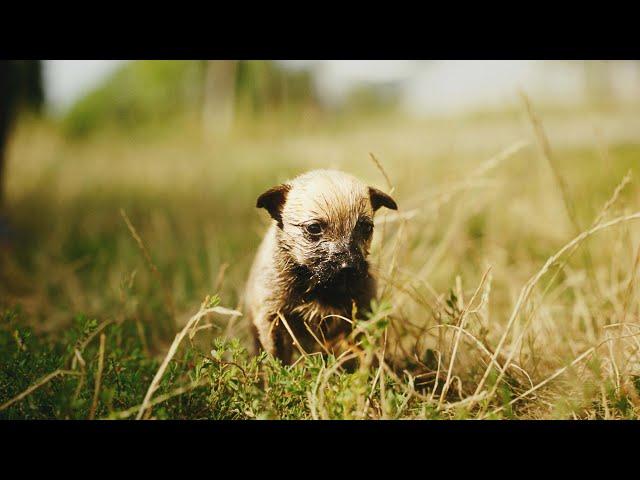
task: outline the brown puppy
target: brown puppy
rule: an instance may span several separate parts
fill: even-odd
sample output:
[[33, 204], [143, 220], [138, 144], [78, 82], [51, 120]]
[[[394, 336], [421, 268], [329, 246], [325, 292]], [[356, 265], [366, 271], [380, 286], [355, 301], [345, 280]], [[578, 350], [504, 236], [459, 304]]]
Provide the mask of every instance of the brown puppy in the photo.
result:
[[328, 350], [351, 329], [348, 321], [330, 315], [338, 315], [351, 319], [354, 307], [359, 311], [367, 310], [376, 291], [376, 283], [370, 273], [367, 260], [373, 231], [373, 215], [381, 206], [397, 210], [396, 202], [385, 193], [364, 184], [352, 176], [339, 171], [318, 170], [309, 172], [263, 193], [257, 200], [257, 207], [266, 209], [274, 220], [259, 248], [249, 275], [245, 298], [247, 312], [251, 319], [257, 346], [276, 356], [286, 363], [290, 363], [293, 351], [293, 342], [288, 326], [306, 352], [320, 351], [319, 340]]

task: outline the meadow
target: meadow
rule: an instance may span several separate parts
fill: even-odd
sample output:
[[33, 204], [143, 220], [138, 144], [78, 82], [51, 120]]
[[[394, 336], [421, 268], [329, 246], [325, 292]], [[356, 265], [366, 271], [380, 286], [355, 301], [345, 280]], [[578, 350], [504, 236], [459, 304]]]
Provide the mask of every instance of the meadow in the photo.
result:
[[[640, 414], [640, 298], [637, 284], [640, 266], [640, 150], [637, 108], [582, 109], [568, 112], [536, 111], [524, 101], [515, 111], [492, 115], [418, 120], [395, 114], [323, 118], [310, 111], [293, 120], [278, 116], [254, 122], [239, 119], [228, 137], [205, 133], [196, 118], [187, 117], [142, 131], [104, 130], [82, 139], [69, 139], [53, 121], [22, 118], [10, 141], [6, 177], [6, 212], [12, 239], [2, 249], [0, 280], [0, 418], [310, 419], [593, 418], [637, 418]], [[270, 219], [254, 207], [257, 196], [268, 188], [311, 168], [341, 168], [394, 195], [400, 210], [377, 214], [371, 263], [379, 279], [379, 297], [370, 314], [353, 318], [356, 337], [351, 352], [338, 358], [303, 352], [293, 366], [284, 366], [264, 353], [254, 356], [242, 304], [243, 286], [255, 251]], [[342, 367], [352, 357], [360, 366], [351, 373]]]

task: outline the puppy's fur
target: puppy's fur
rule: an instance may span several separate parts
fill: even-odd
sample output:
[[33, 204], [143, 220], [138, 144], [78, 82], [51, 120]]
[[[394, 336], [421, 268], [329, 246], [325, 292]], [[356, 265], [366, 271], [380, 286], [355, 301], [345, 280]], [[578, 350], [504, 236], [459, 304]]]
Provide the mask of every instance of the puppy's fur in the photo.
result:
[[376, 210], [383, 206], [397, 210], [396, 202], [385, 193], [364, 184], [352, 176], [342, 172], [330, 170], [318, 170], [309, 172], [263, 193], [257, 200], [257, 207], [266, 209], [274, 220], [259, 248], [249, 275], [245, 297], [246, 310], [252, 322], [257, 346], [276, 356], [286, 363], [291, 362], [294, 347], [292, 338], [285, 325], [285, 321], [305, 351], [313, 352], [322, 350], [318, 340], [330, 351], [350, 330], [350, 323], [334, 315], [351, 319], [354, 308], [360, 311], [367, 310], [376, 290], [376, 283], [370, 273], [367, 260], [373, 232], [373, 217]]

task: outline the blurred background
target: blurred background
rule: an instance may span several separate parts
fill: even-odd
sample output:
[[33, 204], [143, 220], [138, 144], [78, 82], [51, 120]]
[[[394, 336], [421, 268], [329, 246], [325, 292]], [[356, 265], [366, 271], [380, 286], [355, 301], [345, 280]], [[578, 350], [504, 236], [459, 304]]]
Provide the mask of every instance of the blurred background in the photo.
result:
[[[540, 101], [565, 107], [592, 101], [628, 102], [638, 100], [640, 85], [640, 65], [633, 61], [419, 61], [285, 61], [271, 62], [228, 62], [229, 88], [241, 87], [241, 82], [254, 83], [257, 77], [262, 77], [262, 83], [278, 81], [269, 88], [263, 87], [263, 95], [273, 102], [278, 100], [278, 89], [281, 102], [315, 100], [322, 108], [335, 109], [356, 107], [355, 102], [359, 97], [361, 108], [366, 104], [395, 107], [416, 115], [436, 115], [488, 109], [501, 109], [515, 106], [514, 89], [518, 87], [526, 89], [530, 95]], [[94, 61], [42, 61], [44, 88], [49, 108], [52, 112], [63, 114], [80, 98], [108, 81], [118, 71], [136, 69], [131, 61], [98, 60]], [[184, 86], [196, 91], [203, 89], [207, 69], [221, 68], [222, 62], [174, 62], [176, 70], [195, 69], [201, 73], [192, 73], [192, 85]], [[247, 68], [262, 69], [260, 73], [247, 72]], [[208, 84], [208, 90], [224, 87]], [[232, 92], [219, 91], [220, 95], [230, 96]], [[216, 71], [209, 71], [212, 80]]]
[[[341, 168], [389, 191], [389, 185], [369, 157], [370, 151], [379, 159], [389, 177], [402, 212], [414, 219], [398, 261], [407, 271], [418, 272], [443, 291], [463, 273], [473, 286], [488, 262], [506, 267], [503, 276], [495, 268], [496, 282], [505, 286], [503, 304], [511, 297], [511, 285], [527, 278], [532, 268], [528, 261], [542, 259], [573, 231], [548, 165], [541, 159], [524, 94], [543, 125], [574, 203], [577, 222], [585, 227], [626, 171], [637, 169], [640, 134], [640, 61], [62, 61], [0, 61], [0, 156], [2, 163], [2, 266], [0, 291], [5, 305], [20, 306], [26, 318], [43, 331], [51, 331], [78, 315], [131, 317], [155, 325], [150, 334], [163, 337], [196, 308], [206, 293], [220, 292], [224, 305], [241, 306], [243, 282], [268, 218], [254, 208], [256, 196], [269, 187], [311, 168]], [[485, 161], [520, 141], [527, 144], [493, 176], [459, 184]], [[129, 218], [144, 247], [132, 235], [123, 217]], [[379, 255], [384, 265], [383, 236], [379, 236]]]

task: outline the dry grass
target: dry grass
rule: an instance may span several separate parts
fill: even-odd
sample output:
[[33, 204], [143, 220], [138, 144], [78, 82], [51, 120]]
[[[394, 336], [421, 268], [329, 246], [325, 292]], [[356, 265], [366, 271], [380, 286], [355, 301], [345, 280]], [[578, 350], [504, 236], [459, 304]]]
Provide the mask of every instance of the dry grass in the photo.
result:
[[[202, 298], [216, 289], [224, 305], [241, 305], [243, 282], [267, 219], [253, 209], [255, 193], [302, 170], [321, 167], [343, 168], [378, 186], [392, 188], [401, 210], [378, 217], [371, 263], [378, 274], [383, 304], [370, 322], [355, 323], [361, 339], [333, 363], [322, 364], [307, 393], [309, 418], [335, 417], [336, 381], [343, 381], [343, 364], [358, 357], [361, 369], [350, 377], [352, 397], [341, 397], [343, 418], [610, 418], [637, 417], [640, 412], [640, 308], [637, 281], [640, 264], [640, 200], [637, 184], [640, 146], [629, 143], [624, 114], [601, 117], [610, 130], [595, 145], [590, 130], [598, 120], [544, 118], [529, 105], [520, 118], [451, 124], [405, 120], [363, 123], [340, 129], [330, 125], [288, 132], [258, 132], [205, 142], [190, 136], [188, 127], [165, 139], [92, 138], [82, 143], [66, 143], [50, 125], [26, 124], [19, 129], [11, 146], [8, 176], [10, 218], [27, 240], [13, 255], [3, 255], [2, 291], [7, 306], [21, 304], [30, 322], [41, 332], [55, 332], [80, 311], [115, 324], [130, 319], [150, 329], [149, 350], [163, 360], [141, 404], [113, 415], [120, 418], [149, 415], [151, 407], [202, 386], [196, 381], [152, 397], [183, 340], [207, 342], [216, 335], [248, 342], [246, 326], [236, 311], [222, 309], [233, 321], [196, 326], [211, 309], [204, 306], [194, 317], [189, 314]], [[67, 370], [59, 370], [42, 379], [20, 398], [4, 402], [0, 410], [20, 399]], [[572, 141], [554, 143], [564, 128]], [[94, 382], [97, 400], [101, 375]], [[379, 319], [382, 330], [370, 329]], [[105, 355], [102, 339], [99, 359]]]

